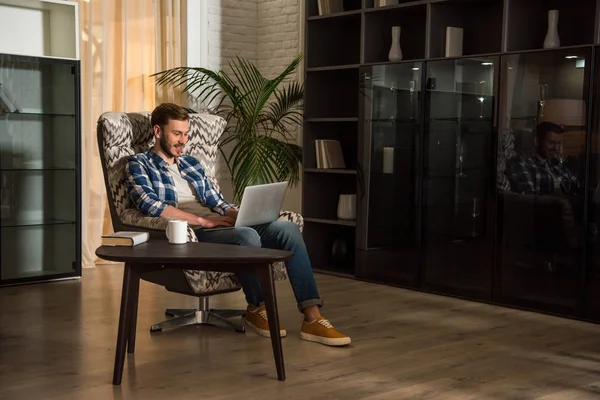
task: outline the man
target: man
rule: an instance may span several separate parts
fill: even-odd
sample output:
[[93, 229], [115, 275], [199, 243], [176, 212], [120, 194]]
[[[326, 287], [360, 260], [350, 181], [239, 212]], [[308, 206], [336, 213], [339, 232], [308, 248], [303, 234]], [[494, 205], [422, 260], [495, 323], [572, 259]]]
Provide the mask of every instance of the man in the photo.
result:
[[[200, 162], [192, 156], [181, 154], [188, 139], [189, 117], [184, 108], [168, 103], [156, 107], [151, 116], [151, 125], [156, 138], [154, 148], [130, 158], [126, 167], [128, 193], [132, 201], [143, 214], [154, 217], [162, 217], [187, 221], [192, 226], [196, 227], [195, 232], [199, 241], [281, 249], [293, 252], [293, 257], [285, 263], [289, 279], [297, 301], [299, 310], [305, 315], [301, 330], [301, 339], [334, 346], [346, 345], [351, 342], [350, 338], [336, 330], [320, 313], [323, 302], [319, 297], [309, 258], [300, 231], [295, 223], [278, 221], [253, 227], [244, 227], [225, 230], [206, 231], [202, 228], [226, 227], [235, 225], [237, 212], [211, 185]], [[246, 325], [261, 336], [271, 337], [259, 279], [255, 274], [237, 275], [248, 302]], [[280, 326], [281, 337], [287, 336], [286, 330]]]
[[520, 193], [546, 195], [564, 195], [573, 194], [579, 189], [577, 180], [558, 157], [558, 152], [562, 142], [563, 129], [559, 125], [549, 122], [542, 122], [537, 126], [536, 139], [536, 157], [520, 158], [510, 162], [506, 172], [513, 191]]

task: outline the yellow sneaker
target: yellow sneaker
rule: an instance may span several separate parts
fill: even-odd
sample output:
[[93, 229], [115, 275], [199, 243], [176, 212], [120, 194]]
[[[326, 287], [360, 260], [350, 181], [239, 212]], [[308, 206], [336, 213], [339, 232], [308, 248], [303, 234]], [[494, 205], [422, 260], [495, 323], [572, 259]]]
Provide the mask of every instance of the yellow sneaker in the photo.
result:
[[[271, 337], [268, 323], [267, 314], [265, 306], [262, 306], [252, 312], [248, 307], [245, 321], [245, 325], [252, 329], [256, 333], [261, 336], [270, 338]], [[280, 337], [285, 337], [287, 334], [286, 330], [280, 325]]]
[[350, 344], [351, 340], [349, 336], [343, 334], [335, 329], [331, 323], [326, 318], [320, 317], [311, 322], [304, 321], [301, 330], [301, 338], [308, 341], [316, 342], [330, 346], [342, 346]]

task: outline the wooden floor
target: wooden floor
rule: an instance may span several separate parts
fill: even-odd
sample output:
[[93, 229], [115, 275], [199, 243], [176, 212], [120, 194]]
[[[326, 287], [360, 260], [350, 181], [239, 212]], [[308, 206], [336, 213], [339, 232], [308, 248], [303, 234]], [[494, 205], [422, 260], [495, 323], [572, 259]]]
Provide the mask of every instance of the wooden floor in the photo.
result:
[[[136, 355], [127, 359], [122, 385], [114, 388], [111, 384], [120, 296], [122, 267], [115, 265], [85, 271], [83, 280], [5, 288], [0, 289], [0, 399], [34, 399], [377, 399], [509, 399], [600, 399], [600, 326], [330, 276], [316, 275], [325, 304], [324, 314], [338, 327], [352, 336], [353, 344], [346, 348], [332, 348], [299, 340], [300, 316], [296, 309], [288, 280], [277, 284], [280, 317], [289, 334], [283, 341], [287, 378], [286, 382], [277, 382], [270, 341], [251, 332], [241, 334], [209, 327], [192, 327], [150, 334], [149, 326], [164, 319], [165, 307], [193, 307], [195, 299], [170, 293], [160, 287], [143, 282], [141, 286]], [[217, 296], [211, 305], [219, 307], [245, 307], [243, 296], [239, 293]]]

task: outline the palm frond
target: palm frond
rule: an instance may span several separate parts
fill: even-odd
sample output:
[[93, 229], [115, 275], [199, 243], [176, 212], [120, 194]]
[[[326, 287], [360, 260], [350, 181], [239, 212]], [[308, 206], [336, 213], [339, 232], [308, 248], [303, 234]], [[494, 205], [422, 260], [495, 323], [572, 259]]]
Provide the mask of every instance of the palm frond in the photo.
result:
[[[179, 67], [153, 74], [157, 85], [168, 85], [178, 87], [209, 107], [211, 112], [221, 116], [228, 122], [220, 141], [219, 149], [225, 160], [233, 181], [234, 191], [234, 201], [239, 201], [245, 186], [278, 181], [289, 181], [290, 185], [295, 185], [299, 181], [300, 167], [302, 160], [302, 148], [287, 141], [292, 138], [291, 132], [294, 126], [302, 124], [302, 114], [304, 86], [296, 81], [288, 82], [302, 60], [302, 55], [298, 55], [275, 78], [266, 79], [253, 63], [239, 57], [232, 59], [228, 64], [229, 73], [222, 70], [217, 71], [195, 67]], [[225, 147], [232, 146], [230, 154], [226, 154]]]

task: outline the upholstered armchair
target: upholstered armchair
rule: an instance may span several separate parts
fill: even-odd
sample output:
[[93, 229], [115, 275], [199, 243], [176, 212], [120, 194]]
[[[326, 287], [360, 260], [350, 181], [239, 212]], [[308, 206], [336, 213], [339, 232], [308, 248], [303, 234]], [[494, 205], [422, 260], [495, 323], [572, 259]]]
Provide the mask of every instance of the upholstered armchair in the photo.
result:
[[[151, 237], [166, 240], [165, 229], [169, 220], [161, 217], [147, 217], [134, 206], [127, 195], [125, 185], [125, 167], [129, 156], [146, 151], [154, 145], [154, 137], [150, 123], [150, 112], [132, 113], [108, 112], [101, 115], [97, 124], [97, 138], [112, 223], [115, 231], [133, 230], [150, 232]], [[242, 289], [234, 274], [208, 271], [176, 270], [165, 269], [141, 276], [141, 279], [163, 286], [169, 291], [199, 297], [199, 306], [195, 309], [167, 309], [166, 314], [175, 318], [151, 326], [151, 332], [177, 326], [197, 324], [207, 324], [230, 327], [241, 332], [245, 331], [244, 326], [227, 319], [236, 316], [245, 316], [245, 310], [216, 310], [209, 307], [209, 296], [236, 291]], [[183, 152], [197, 158], [203, 163], [208, 178], [217, 190], [221, 191], [216, 178], [216, 159], [218, 152], [218, 141], [226, 126], [226, 121], [221, 117], [209, 114], [190, 114], [189, 127], [189, 140]], [[303, 218], [295, 212], [282, 211], [279, 220], [296, 222], [302, 232], [303, 226]], [[273, 275], [275, 280], [283, 280], [287, 278], [284, 263], [273, 264]], [[198, 241], [192, 229], [188, 228], [188, 242]]]

